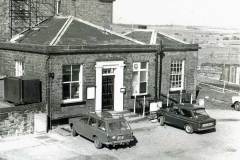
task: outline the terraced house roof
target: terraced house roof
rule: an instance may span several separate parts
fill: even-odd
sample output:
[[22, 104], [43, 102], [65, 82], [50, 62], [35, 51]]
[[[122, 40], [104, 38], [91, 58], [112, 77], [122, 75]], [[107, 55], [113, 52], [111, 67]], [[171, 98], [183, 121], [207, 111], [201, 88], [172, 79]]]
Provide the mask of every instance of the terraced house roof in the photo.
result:
[[52, 46], [59, 45], [134, 45], [138, 44], [140, 45], [144, 43], [114, 32], [99, 26], [93, 24], [75, 17], [70, 16], [70, 17], [55, 16], [49, 19], [30, 29], [15, 36], [11, 41], [13, 43], [31, 44], [46, 45]]

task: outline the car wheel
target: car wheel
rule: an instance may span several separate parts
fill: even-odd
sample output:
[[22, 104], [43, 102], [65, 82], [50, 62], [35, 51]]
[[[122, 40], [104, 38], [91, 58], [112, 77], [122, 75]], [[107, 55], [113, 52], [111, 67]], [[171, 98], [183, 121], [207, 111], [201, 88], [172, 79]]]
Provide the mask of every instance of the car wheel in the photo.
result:
[[193, 127], [191, 125], [187, 124], [186, 124], [184, 128], [185, 128], [185, 130], [187, 133], [192, 134], [193, 132]]
[[75, 137], [78, 135], [78, 134], [74, 128], [73, 126], [72, 129], [72, 136]]
[[165, 122], [164, 116], [160, 116], [159, 118], [159, 122], [161, 126], [163, 126]]
[[234, 104], [234, 108], [236, 111], [240, 111], [240, 102], [235, 102]]
[[94, 137], [94, 144], [97, 149], [101, 149], [103, 146], [98, 137]]

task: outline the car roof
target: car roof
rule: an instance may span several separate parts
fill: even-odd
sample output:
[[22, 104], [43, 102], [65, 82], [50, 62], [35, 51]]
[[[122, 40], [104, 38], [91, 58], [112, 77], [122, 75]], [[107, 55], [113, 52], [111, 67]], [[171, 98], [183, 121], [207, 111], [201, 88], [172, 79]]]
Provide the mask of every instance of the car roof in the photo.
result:
[[88, 115], [92, 117], [100, 120], [109, 121], [117, 121], [122, 120], [124, 119], [123, 115], [120, 114], [116, 115], [112, 115], [111, 113], [107, 112], [98, 112], [100, 113], [94, 112], [89, 112]]
[[202, 109], [206, 109], [204, 107], [200, 107], [196, 105], [190, 104], [177, 104], [172, 107], [177, 107], [181, 109], [190, 110], [195, 110]]

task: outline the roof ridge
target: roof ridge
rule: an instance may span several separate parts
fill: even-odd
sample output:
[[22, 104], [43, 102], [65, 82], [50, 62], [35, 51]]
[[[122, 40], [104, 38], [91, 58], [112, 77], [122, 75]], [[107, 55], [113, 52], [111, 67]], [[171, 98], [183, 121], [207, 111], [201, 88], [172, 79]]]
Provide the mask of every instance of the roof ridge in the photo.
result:
[[[45, 19], [39, 22], [33, 26], [24, 30], [21, 32], [13, 36], [9, 41], [11, 43], [16, 43], [16, 41], [20, 38], [24, 36], [23, 33], [24, 33], [35, 27], [39, 26], [40, 24], [50, 19], [50, 18], [46, 18], [48, 19]], [[54, 17], [50, 17], [52, 18]]]
[[158, 33], [173, 40], [177, 41], [181, 43], [187, 44], [191, 44], [189, 43], [188, 43], [179, 39], [168, 34], [160, 31], [158, 29], [157, 33]]
[[58, 43], [60, 39], [64, 34], [70, 25], [73, 20], [73, 17], [71, 16], [65, 18], [68, 18], [62, 27], [56, 35], [49, 44], [50, 46], [54, 46]]
[[139, 41], [135, 39], [131, 38], [119, 33], [113, 31], [109, 29], [107, 29], [101, 26], [96, 25], [92, 23], [81, 19], [76, 17], [72, 17], [75, 19], [73, 20], [76, 20], [90, 26], [106, 32], [110, 32], [109, 33], [120, 37], [136, 43], [139, 44], [143, 45], [146, 44], [146, 43]]
[[[157, 33], [158, 33], [166, 37], [179, 42], [185, 44], [191, 44], [189, 43], [188, 43], [172, 36], [168, 34], [155, 29], [134, 29], [134, 30], [127, 32], [124, 34], [126, 36], [131, 33], [138, 31], [139, 32], [152, 32], [151, 38], [150, 40], [150, 44], [156, 44], [156, 40], [157, 38]], [[155, 36], [156, 36], [155, 38], [154, 36]], [[154, 33], [155, 31], [155, 34]]]

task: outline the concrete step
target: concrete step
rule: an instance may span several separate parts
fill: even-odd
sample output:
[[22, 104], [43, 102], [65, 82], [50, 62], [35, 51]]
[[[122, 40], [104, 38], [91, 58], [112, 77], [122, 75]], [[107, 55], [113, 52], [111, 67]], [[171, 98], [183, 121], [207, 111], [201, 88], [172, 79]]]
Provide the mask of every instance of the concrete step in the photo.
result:
[[139, 115], [133, 113], [133, 112], [130, 112], [123, 114], [125, 118], [127, 117], [131, 118], [129, 117], [138, 117]]
[[63, 136], [71, 136], [71, 130], [69, 124], [68, 126], [66, 125], [62, 125], [64, 126], [60, 126], [55, 129], [54, 128], [54, 132], [55, 132]]
[[126, 120], [130, 123], [135, 123], [141, 121], [148, 119], [147, 118], [140, 115], [134, 113], [127, 110], [123, 110], [125, 111], [119, 112], [111, 111], [110, 113], [113, 115], [119, 115], [119, 114], [123, 115]]
[[137, 123], [138, 122], [147, 120], [147, 117], [139, 116], [135, 117], [126, 117], [126, 120], [130, 123]]

